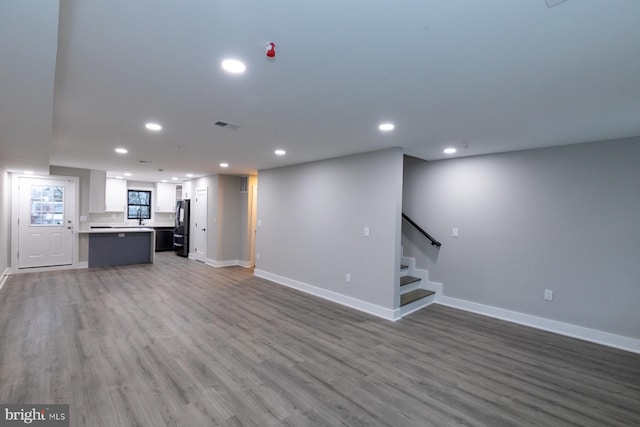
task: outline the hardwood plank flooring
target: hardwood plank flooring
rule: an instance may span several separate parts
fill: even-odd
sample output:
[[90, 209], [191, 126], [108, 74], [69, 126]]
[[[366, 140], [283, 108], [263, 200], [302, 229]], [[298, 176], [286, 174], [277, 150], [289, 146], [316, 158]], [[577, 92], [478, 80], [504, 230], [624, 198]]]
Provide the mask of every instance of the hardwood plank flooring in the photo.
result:
[[397, 322], [386, 321], [253, 277], [251, 270], [237, 267], [215, 268], [168, 253], [157, 253], [157, 264], [12, 275], [0, 292], [0, 403], [70, 403], [72, 426], [426, 426], [472, 425], [477, 426], [640, 426], [640, 355], [625, 352], [433, 304]]

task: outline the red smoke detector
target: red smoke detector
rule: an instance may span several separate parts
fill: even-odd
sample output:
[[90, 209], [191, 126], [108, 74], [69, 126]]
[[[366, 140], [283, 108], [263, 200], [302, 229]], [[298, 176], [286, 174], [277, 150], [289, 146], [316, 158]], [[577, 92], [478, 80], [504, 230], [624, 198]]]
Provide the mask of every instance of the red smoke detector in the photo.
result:
[[271, 42], [266, 45], [266, 56], [270, 58], [276, 57], [275, 56], [275, 43]]

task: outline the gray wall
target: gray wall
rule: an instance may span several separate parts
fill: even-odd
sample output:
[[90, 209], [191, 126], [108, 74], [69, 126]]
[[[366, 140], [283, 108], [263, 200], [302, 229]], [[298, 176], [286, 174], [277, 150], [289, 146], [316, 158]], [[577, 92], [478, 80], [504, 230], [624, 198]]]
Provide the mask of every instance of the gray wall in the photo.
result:
[[[403, 207], [406, 213], [444, 244], [439, 251], [426, 244], [422, 238], [408, 226], [403, 226], [403, 244], [405, 255], [417, 258], [418, 266], [429, 270], [431, 279], [444, 283], [444, 295], [635, 338], [640, 338], [640, 223], [640, 138], [430, 162], [409, 158], [405, 158], [404, 193]], [[544, 289], [554, 290], [554, 301], [543, 300]], [[460, 238], [451, 238], [452, 227], [459, 228]]]
[[[79, 202], [80, 204], [79, 215], [89, 217], [90, 189], [90, 170], [86, 169], [73, 168], [57, 166], [50, 166], [50, 174], [55, 176], [78, 177], [79, 179]], [[88, 235], [80, 235], [79, 240], [78, 257], [79, 262], [88, 262]], [[76, 229], [84, 228], [87, 224], [76, 224]]]
[[[389, 149], [363, 154], [263, 171], [259, 172], [258, 213], [257, 252], [256, 269], [274, 274], [390, 309], [395, 308], [397, 298], [395, 290], [399, 260], [401, 195], [402, 189], [402, 149]], [[363, 227], [370, 227], [370, 237], [363, 237]], [[344, 283], [347, 272], [351, 274], [351, 284]]]
[[11, 177], [9, 173], [0, 167], [0, 275], [10, 266], [10, 243], [11, 239], [10, 228], [10, 217], [11, 213], [10, 209], [11, 203]]
[[225, 261], [238, 260], [242, 259], [246, 242], [246, 223], [247, 207], [246, 203], [247, 197], [247, 193], [240, 193], [240, 176], [218, 175], [218, 199], [217, 222], [217, 261]]

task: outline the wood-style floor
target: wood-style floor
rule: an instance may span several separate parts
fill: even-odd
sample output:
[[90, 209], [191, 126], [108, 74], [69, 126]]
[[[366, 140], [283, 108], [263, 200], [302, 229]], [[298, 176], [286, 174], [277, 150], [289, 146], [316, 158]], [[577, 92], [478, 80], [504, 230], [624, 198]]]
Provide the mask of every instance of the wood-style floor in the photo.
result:
[[640, 356], [436, 305], [427, 308], [394, 323], [380, 319], [253, 277], [251, 270], [235, 267], [217, 269], [167, 253], [158, 253], [157, 264], [18, 275], [11, 276], [0, 292], [0, 403], [70, 403], [71, 426], [197, 426], [230, 425], [265, 426], [426, 426], [431, 425], [540, 426], [640, 426]]

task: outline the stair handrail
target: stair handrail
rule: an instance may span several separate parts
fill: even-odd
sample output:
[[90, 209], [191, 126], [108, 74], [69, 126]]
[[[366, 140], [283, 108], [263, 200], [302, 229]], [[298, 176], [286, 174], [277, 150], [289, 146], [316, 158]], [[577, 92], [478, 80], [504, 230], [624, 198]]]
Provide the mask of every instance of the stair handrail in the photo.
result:
[[417, 224], [409, 217], [403, 212], [402, 213], [402, 218], [415, 228], [417, 230], [428, 239], [431, 241], [431, 245], [439, 248], [442, 244], [434, 238]]

